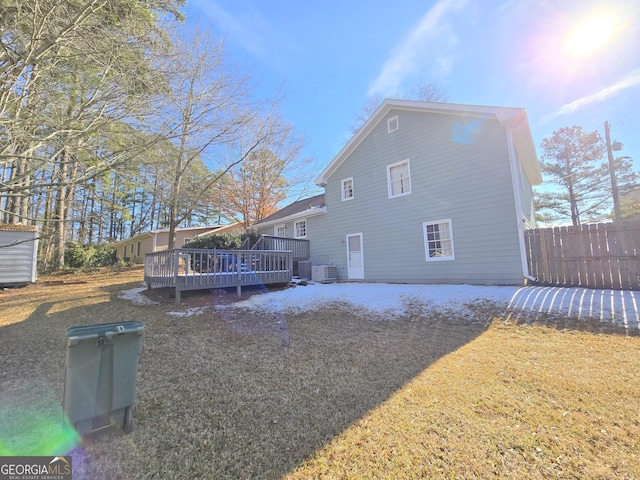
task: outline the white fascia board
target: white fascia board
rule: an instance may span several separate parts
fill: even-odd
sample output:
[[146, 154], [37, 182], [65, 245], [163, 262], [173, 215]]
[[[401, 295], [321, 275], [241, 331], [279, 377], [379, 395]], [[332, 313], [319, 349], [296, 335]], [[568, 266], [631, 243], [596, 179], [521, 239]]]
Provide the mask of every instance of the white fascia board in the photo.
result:
[[306, 218], [326, 213], [328, 207], [324, 206], [322, 207], [316, 207], [284, 217], [283, 217], [269, 221], [259, 223], [254, 225], [254, 227], [260, 228], [284, 224], [290, 221], [296, 220], [302, 218]]

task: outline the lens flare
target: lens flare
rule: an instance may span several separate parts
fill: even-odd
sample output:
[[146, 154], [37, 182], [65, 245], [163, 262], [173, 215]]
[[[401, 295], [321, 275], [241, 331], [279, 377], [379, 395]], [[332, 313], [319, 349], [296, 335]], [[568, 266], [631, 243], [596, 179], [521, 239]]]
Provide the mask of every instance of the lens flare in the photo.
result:
[[58, 401], [52, 398], [44, 406], [40, 400], [37, 406], [27, 406], [10, 401], [4, 404], [0, 410], [0, 456], [44, 456], [65, 455], [81, 443], [81, 437], [67, 420]]
[[569, 53], [575, 56], [585, 56], [601, 48], [617, 34], [616, 23], [615, 19], [610, 14], [599, 14], [591, 17], [576, 26], [566, 37], [566, 48]]

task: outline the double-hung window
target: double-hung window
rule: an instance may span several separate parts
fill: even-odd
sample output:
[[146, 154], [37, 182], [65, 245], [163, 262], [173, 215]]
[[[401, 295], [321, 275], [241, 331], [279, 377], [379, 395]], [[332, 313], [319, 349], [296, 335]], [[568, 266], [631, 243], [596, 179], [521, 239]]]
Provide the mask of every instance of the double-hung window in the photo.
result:
[[388, 188], [388, 197], [391, 198], [407, 195], [411, 193], [410, 165], [408, 159], [388, 166], [387, 165]]
[[451, 221], [450, 219], [433, 222], [427, 222], [423, 223], [423, 227], [425, 244], [426, 262], [438, 261], [455, 260]]
[[294, 222], [294, 237], [297, 238], [306, 238], [307, 234], [307, 228], [306, 219]]
[[342, 199], [343, 201], [350, 200], [354, 198], [353, 179], [352, 177], [342, 180]]
[[286, 225], [277, 225], [275, 228], [275, 236], [280, 237], [286, 237]]

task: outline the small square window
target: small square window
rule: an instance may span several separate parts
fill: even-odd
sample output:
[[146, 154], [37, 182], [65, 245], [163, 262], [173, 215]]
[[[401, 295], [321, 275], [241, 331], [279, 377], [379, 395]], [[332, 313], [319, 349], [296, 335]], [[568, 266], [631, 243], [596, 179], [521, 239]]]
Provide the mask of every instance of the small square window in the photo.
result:
[[409, 160], [405, 160], [405, 161], [387, 166], [388, 182], [388, 197], [391, 198], [410, 194], [411, 190], [410, 169]]
[[423, 223], [426, 257], [426, 262], [438, 261], [455, 260], [451, 223], [451, 219], [434, 222], [427, 222]]
[[342, 180], [342, 199], [343, 201], [353, 199], [354, 197], [353, 182], [353, 178], [350, 178]]
[[388, 133], [390, 133], [399, 129], [399, 123], [398, 116], [395, 116], [388, 119]]
[[275, 236], [280, 237], [286, 237], [286, 226], [284, 225], [279, 225], [275, 227]]
[[295, 238], [305, 238], [307, 235], [307, 229], [306, 220], [302, 220], [300, 221], [296, 221], [294, 224], [294, 234]]

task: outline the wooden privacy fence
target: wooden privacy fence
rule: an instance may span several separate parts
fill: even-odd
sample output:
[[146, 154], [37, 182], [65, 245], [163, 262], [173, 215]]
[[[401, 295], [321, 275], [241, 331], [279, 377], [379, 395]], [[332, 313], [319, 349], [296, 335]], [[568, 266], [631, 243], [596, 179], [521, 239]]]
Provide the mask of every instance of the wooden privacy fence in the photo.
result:
[[640, 290], [640, 220], [615, 223], [603, 223], [529, 230], [524, 233], [530, 274], [536, 279], [535, 283], [547, 285]]

